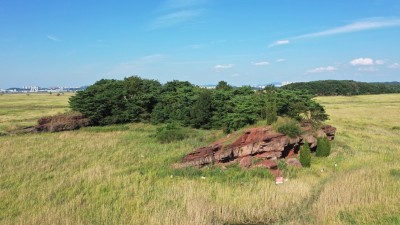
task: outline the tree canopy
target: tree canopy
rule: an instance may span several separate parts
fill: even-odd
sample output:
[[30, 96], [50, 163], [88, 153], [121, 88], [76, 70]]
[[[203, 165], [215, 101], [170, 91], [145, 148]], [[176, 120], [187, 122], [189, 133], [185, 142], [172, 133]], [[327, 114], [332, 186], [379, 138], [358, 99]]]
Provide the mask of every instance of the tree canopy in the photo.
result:
[[196, 128], [209, 129], [223, 129], [230, 132], [263, 119], [276, 120], [276, 116], [286, 116], [299, 120], [313, 120], [322, 121], [328, 118], [323, 107], [313, 100], [311, 95], [304, 91], [296, 91], [280, 89], [269, 87], [263, 90], [253, 90], [248, 86], [234, 88], [223, 81], [219, 82], [215, 89], [205, 89], [185, 81], [172, 81], [162, 84], [155, 80], [143, 79], [137, 76], [133, 76], [120, 80], [101, 80], [90, 86], [85, 90], [78, 92], [75, 96], [71, 97], [69, 102], [72, 109], [80, 112], [87, 117], [92, 125], [106, 125], [118, 123], [137, 122], [168, 123], [175, 123]]

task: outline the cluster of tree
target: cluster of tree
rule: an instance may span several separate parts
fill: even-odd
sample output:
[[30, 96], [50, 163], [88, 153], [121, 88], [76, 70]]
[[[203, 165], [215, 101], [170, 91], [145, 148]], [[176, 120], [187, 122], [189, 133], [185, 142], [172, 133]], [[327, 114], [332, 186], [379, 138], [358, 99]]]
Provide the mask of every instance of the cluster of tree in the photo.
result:
[[289, 90], [305, 90], [314, 95], [324, 96], [343, 95], [354, 95], [373, 94], [396, 93], [400, 93], [400, 87], [399, 83], [394, 82], [390, 83], [374, 83], [358, 82], [350, 80], [320, 80], [322, 81], [302, 82], [298, 83], [294, 83], [287, 85], [283, 86], [282, 89]]
[[257, 121], [267, 119], [269, 124], [273, 123], [280, 116], [287, 116], [299, 120], [322, 121], [328, 118], [323, 107], [313, 100], [311, 95], [303, 91], [282, 90], [271, 87], [256, 91], [247, 86], [234, 88], [223, 81], [219, 82], [215, 89], [204, 89], [187, 82], [173, 80], [162, 85], [158, 81], [145, 79], [135, 76], [119, 80], [101, 80], [90, 86], [86, 90], [78, 92], [75, 96], [71, 97], [69, 102], [72, 109], [81, 113], [87, 117], [92, 125], [105, 125], [132, 122], [177, 123], [183, 126], [206, 129], [218, 129], [223, 128], [227, 133]]

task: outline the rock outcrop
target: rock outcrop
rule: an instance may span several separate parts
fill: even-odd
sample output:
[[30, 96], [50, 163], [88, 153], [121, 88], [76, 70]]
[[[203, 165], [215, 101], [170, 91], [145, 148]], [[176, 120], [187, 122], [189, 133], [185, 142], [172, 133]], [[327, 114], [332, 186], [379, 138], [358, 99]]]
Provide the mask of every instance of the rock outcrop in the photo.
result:
[[288, 164], [295, 166], [302, 166], [297, 159], [290, 159], [295, 157], [299, 154], [300, 147], [306, 140], [314, 151], [317, 146], [317, 137], [326, 137], [330, 140], [334, 139], [336, 128], [328, 125], [315, 132], [311, 132], [310, 129], [304, 128], [304, 134], [295, 138], [291, 138], [281, 133], [276, 132], [270, 126], [261, 128], [255, 128], [247, 130], [239, 137], [229, 144], [229, 136], [225, 139], [216, 142], [209, 146], [199, 148], [194, 150], [185, 156], [182, 161], [175, 166], [180, 168], [192, 166], [201, 167], [208, 165], [221, 164], [236, 162], [243, 168], [260, 167], [273, 170], [277, 168], [277, 159], [285, 158]]

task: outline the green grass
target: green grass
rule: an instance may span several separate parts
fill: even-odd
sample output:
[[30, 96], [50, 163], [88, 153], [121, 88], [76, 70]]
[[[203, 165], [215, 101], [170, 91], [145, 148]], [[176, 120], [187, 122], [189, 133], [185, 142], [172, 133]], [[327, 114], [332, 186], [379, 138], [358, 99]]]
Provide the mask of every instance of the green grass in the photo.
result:
[[[32, 134], [12, 136], [0, 136], [0, 224], [243, 224], [247, 223], [260, 224], [272, 223], [277, 224], [400, 224], [400, 177], [400, 138], [400, 130], [392, 127], [400, 127], [400, 95], [373, 95], [350, 97], [322, 97], [317, 100], [326, 107], [331, 119], [330, 123], [338, 128], [336, 139], [333, 143], [331, 155], [325, 158], [313, 157], [311, 168], [291, 170], [285, 174], [286, 183], [277, 187], [268, 173], [260, 169], [244, 171], [233, 165], [226, 169], [207, 167], [200, 170], [192, 168], [176, 170], [171, 166], [194, 148], [209, 144], [223, 135], [218, 131], [193, 130], [191, 138], [167, 144], [159, 144], [153, 135], [158, 127], [147, 124], [132, 124], [103, 127], [90, 127], [71, 132]], [[43, 95], [2, 95], [0, 99], [0, 127], [5, 131], [14, 127], [33, 125], [38, 117], [64, 112], [67, 108], [67, 96]]]
[[45, 116], [54, 115], [58, 113], [62, 113], [68, 111], [68, 98], [73, 94], [68, 93], [64, 94], [59, 95], [61, 96], [46, 94], [8, 94], [0, 95], [0, 137], [2, 133], [7, 133], [10, 131], [21, 128], [35, 125], [38, 118]]

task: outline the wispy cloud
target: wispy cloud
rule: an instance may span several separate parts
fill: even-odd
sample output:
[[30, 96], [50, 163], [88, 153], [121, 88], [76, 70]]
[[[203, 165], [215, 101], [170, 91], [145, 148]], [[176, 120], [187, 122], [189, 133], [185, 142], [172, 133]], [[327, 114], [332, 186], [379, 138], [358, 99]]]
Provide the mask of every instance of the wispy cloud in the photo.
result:
[[259, 62], [252, 62], [252, 65], [257, 66], [265, 66], [270, 64], [270, 63], [266, 61], [263, 61]]
[[334, 28], [318, 32], [302, 35], [295, 37], [295, 39], [308, 38], [326, 36], [341, 34], [346, 33], [356, 32], [368, 30], [379, 29], [390, 27], [393, 27], [400, 26], [400, 19], [382, 18], [369, 18], [371, 19], [366, 19], [352, 23], [339, 27]]
[[332, 72], [337, 70], [337, 68], [333, 66], [329, 66], [325, 67], [320, 67], [312, 69], [306, 72], [307, 73], [317, 73]]
[[234, 64], [219, 64], [214, 66], [214, 70], [217, 72], [221, 72], [221, 71], [229, 69], [234, 67]]
[[393, 63], [393, 64], [389, 66], [389, 68], [394, 69], [400, 69], [400, 63]]
[[168, 0], [164, 2], [163, 2], [160, 7], [160, 10], [173, 10], [187, 8], [191, 8], [201, 6], [207, 3], [209, 1], [205, 0]]
[[204, 6], [209, 0], [166, 0], [160, 5], [159, 10], [157, 10], [160, 15], [151, 22], [149, 26], [149, 30], [154, 30], [158, 29], [171, 27], [179, 25], [193, 20], [203, 14], [205, 10]]
[[356, 70], [363, 72], [373, 72], [378, 70], [377, 68], [373, 66], [368, 66], [370, 67], [360, 67]]
[[166, 56], [162, 54], [152, 54], [154, 55], [149, 55], [134, 59], [129, 61], [121, 62], [115, 66], [109, 72], [110, 74], [131, 75], [131, 74], [136, 72], [141, 71], [149, 65], [151, 65], [154, 63], [159, 63], [165, 60]]
[[277, 59], [276, 62], [280, 63], [281, 62], [285, 62], [287, 60], [282, 58], [281, 59]]
[[233, 64], [217, 64], [219, 65], [215, 65], [214, 68], [214, 69], [218, 70], [223, 69], [228, 69], [233, 67], [235, 65]]
[[203, 11], [202, 9], [198, 9], [194, 10], [184, 10], [175, 12], [161, 16], [157, 18], [152, 22], [150, 26], [150, 30], [154, 30], [157, 29], [170, 27], [184, 23], [193, 19], [201, 15]]
[[186, 46], [186, 48], [191, 49], [201, 49], [206, 47], [206, 45], [202, 44], [192, 44], [194, 45], [190, 45]]
[[279, 40], [269, 45], [269, 48], [281, 45], [285, 45], [290, 44], [290, 41], [288, 40]]
[[57, 37], [53, 35], [46, 35], [47, 38], [52, 41], [57, 42], [62, 42], [62, 40]]
[[[316, 32], [305, 34], [285, 39], [288, 41], [309, 38], [314, 38], [326, 36], [336, 35], [340, 34], [357, 32], [369, 30], [380, 29], [392, 27], [396, 27], [400, 26], [400, 18], [368, 18], [351, 23], [338, 27], [333, 28]], [[278, 41], [271, 44], [270, 43], [270, 47], [279, 46]]]

